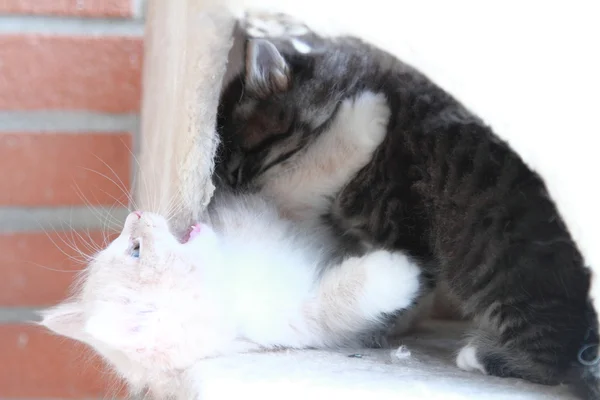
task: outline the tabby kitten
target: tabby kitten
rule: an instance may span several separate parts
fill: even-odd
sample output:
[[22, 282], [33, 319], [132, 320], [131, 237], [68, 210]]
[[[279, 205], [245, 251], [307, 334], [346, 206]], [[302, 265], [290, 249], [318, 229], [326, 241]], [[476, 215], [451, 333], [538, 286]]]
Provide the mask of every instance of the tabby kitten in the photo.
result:
[[[587, 329], [597, 326], [597, 316], [588, 299], [590, 273], [543, 182], [505, 142], [498, 138], [486, 124], [424, 75], [390, 55], [355, 38], [322, 39], [318, 51], [310, 51], [310, 42], [301, 51], [284, 39], [251, 39], [247, 42], [245, 71], [225, 89], [219, 111], [219, 124], [222, 141], [216, 175], [234, 188], [261, 192], [273, 199], [284, 215], [296, 220], [320, 219], [346, 237], [355, 253], [377, 248], [406, 251], [430, 278], [426, 289], [432, 289], [437, 282], [447, 285], [466, 315], [474, 319], [475, 327], [455, 360], [460, 368], [502, 377], [517, 377], [544, 384], [555, 384], [568, 380], [567, 375], [575, 371], [589, 398], [599, 398], [597, 371], [579, 365], [594, 357], [593, 351], [579, 352], [586, 344], [598, 344], [597, 333]], [[338, 128], [344, 120], [348, 131], [357, 130], [369, 138], [371, 129], [378, 129], [384, 117], [385, 135], [369, 159], [354, 160], [352, 149], [338, 148], [339, 139], [350, 133]], [[343, 155], [332, 160], [327, 153], [336, 150]], [[354, 116], [339, 116], [350, 108]]]

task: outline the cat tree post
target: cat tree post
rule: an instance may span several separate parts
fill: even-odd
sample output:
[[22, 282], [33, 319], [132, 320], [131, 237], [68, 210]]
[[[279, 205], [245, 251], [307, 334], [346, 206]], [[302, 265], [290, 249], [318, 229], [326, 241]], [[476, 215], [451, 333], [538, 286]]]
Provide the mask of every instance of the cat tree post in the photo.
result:
[[215, 131], [216, 112], [221, 84], [226, 68], [228, 52], [232, 44], [232, 34], [235, 20], [219, 0], [149, 0], [148, 5], [147, 22], [145, 36], [145, 50], [139, 162], [134, 191], [135, 205], [141, 209], [169, 214], [174, 230], [181, 231], [200, 214], [212, 195], [213, 187], [210, 176], [212, 171], [214, 153], [216, 148]]

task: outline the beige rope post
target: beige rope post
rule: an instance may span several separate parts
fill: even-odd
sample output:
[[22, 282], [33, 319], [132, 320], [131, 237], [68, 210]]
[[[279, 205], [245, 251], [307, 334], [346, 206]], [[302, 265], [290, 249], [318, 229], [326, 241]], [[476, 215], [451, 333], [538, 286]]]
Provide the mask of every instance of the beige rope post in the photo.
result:
[[191, 221], [197, 219], [210, 199], [214, 189], [210, 176], [212, 171], [214, 153], [216, 148], [215, 127], [219, 93], [226, 68], [228, 53], [232, 43], [232, 37], [235, 19], [219, 0], [149, 0], [148, 8], [145, 43], [140, 154], [134, 196], [137, 208], [169, 214], [173, 228], [179, 232], [185, 229]]

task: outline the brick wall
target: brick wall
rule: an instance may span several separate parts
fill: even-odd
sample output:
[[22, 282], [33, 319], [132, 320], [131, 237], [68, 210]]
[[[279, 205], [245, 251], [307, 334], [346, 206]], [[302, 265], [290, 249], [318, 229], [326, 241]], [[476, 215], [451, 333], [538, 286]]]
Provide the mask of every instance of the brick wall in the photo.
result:
[[55, 303], [66, 296], [68, 287], [81, 264], [72, 259], [79, 256], [73, 247], [85, 250], [103, 242], [102, 228], [112, 219], [121, 221], [126, 212], [126, 199], [121, 188], [130, 186], [135, 139], [138, 128], [142, 61], [143, 5], [139, 0], [0, 0], [0, 180], [0, 399], [57, 399], [112, 398], [118, 391], [119, 385], [110, 379], [84, 347], [53, 336], [28, 323], [36, 309]]

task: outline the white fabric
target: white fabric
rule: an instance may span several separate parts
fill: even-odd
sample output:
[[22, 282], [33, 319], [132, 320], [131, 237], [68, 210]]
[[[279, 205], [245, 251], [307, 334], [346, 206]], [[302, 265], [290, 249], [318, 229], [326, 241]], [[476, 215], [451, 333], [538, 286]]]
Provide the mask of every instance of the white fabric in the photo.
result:
[[[476, 399], [489, 400], [502, 399], [521, 400], [554, 399], [572, 399], [566, 386], [544, 386], [531, 384], [520, 380], [488, 377], [478, 373], [470, 373], [459, 370], [454, 364], [454, 358], [464, 327], [461, 323], [447, 322], [429, 322], [417, 332], [403, 339], [402, 343], [411, 354], [402, 353], [396, 356], [398, 345], [391, 349], [350, 349], [338, 352], [328, 351], [287, 351], [249, 354], [206, 360], [202, 366], [204, 400], [236, 399], [241, 398], [268, 400], [291, 399], [319, 400], [323, 399], [432, 400]], [[361, 354], [362, 358], [348, 357], [354, 354]]]

